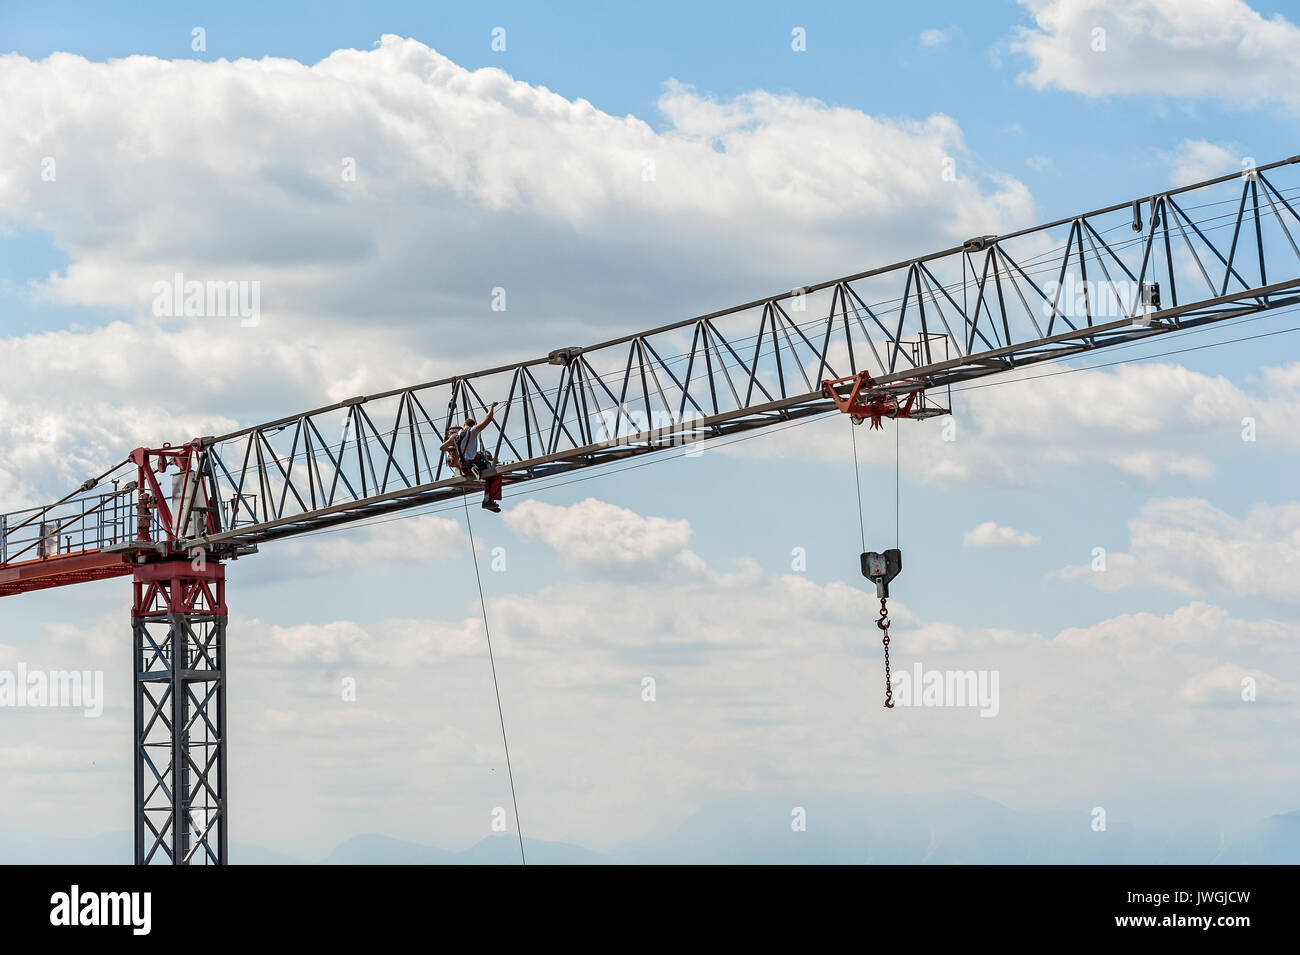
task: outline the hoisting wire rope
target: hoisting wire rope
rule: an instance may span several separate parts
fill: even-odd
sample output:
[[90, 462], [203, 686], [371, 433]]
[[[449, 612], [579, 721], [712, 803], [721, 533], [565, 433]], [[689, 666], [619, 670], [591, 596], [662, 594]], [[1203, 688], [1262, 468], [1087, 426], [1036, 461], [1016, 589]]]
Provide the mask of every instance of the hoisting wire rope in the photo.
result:
[[850, 431], [853, 446], [855, 486], [856, 487], [862, 551], [866, 552], [865, 530], [860, 479], [860, 470], [856, 440], [856, 429], [851, 426]]
[[522, 825], [519, 814], [514, 780], [499, 685], [492, 646], [485, 599], [477, 557], [468, 503], [469, 495], [465, 494], [462, 498], [469, 537], [471, 555], [473, 560], [490, 663], [508, 773], [509, 782], [517, 829], [521, 859], [521, 864], [526, 866], [526, 857], [522, 832]]
[[[890, 640], [889, 628], [890, 624], [887, 606], [887, 597], [880, 596], [880, 612], [875, 622], [882, 635], [886, 691], [884, 704], [885, 708], [894, 708], [889, 652]], [[859, 459], [856, 438], [856, 422], [851, 421], [850, 432], [853, 446], [855, 483], [857, 494], [860, 533], [864, 562], [866, 557], [865, 526], [861, 492]], [[896, 549], [898, 545], [899, 529], [899, 436], [900, 427], [898, 419], [894, 419], [894, 428], [896, 437], [895, 500], [895, 513]]]
[[[884, 708], [894, 708], [889, 652], [890, 642], [889, 626], [890, 622], [886, 596], [880, 596], [880, 611], [875, 625], [881, 630], [886, 689]], [[895, 549], [899, 549], [900, 533], [901, 495], [900, 472], [900, 443], [901, 425], [899, 419], [894, 418], [894, 427], [896, 440], [895, 455]]]

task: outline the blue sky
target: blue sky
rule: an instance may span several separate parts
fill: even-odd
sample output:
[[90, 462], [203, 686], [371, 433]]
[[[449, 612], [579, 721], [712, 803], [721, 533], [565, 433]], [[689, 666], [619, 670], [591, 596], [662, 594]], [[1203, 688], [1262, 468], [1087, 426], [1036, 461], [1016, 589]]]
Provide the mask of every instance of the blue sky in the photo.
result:
[[[0, 11], [0, 91], [22, 105], [0, 131], [0, 351], [19, 372], [0, 387], [0, 509], [54, 498], [116, 453], [388, 387], [650, 326], [949, 245], [962, 235], [1042, 222], [1298, 152], [1291, 68], [1300, 10], [1223, 0], [1197, 4], [1038, 0], [1030, 4], [546, 6], [139, 4], [124, 13], [81, 3]], [[1082, 812], [1108, 800], [1131, 818], [1214, 817], [1225, 799], [1256, 815], [1294, 810], [1297, 600], [1284, 575], [1300, 567], [1293, 486], [1300, 388], [1295, 336], [1281, 335], [1111, 369], [992, 388], [959, 400], [957, 443], [935, 452], [937, 421], [905, 429], [897, 647], [905, 663], [1003, 670], [1008, 715], [879, 710], [879, 652], [855, 565], [859, 548], [850, 438], [836, 423], [592, 480], [509, 502], [506, 520], [474, 515], [484, 557], [504, 546], [510, 569], [485, 579], [502, 635], [503, 701], [520, 730], [521, 811], [529, 834], [608, 849], [683, 820], [701, 806], [798, 790], [870, 795], [897, 788], [866, 762], [936, 793], [970, 792], [1022, 809]], [[236, 666], [235, 790], [246, 841], [319, 856], [357, 832], [381, 831], [455, 849], [475, 842], [502, 783], [468, 555], [456, 512], [274, 545], [231, 568]], [[2, 830], [34, 792], [49, 792], [49, 827], [70, 806], [86, 834], [117, 829], [128, 816], [127, 696], [96, 722], [0, 711], [39, 742], [9, 752]], [[120, 581], [9, 600], [0, 609], [0, 659], [101, 666], [123, 691], [127, 588]], [[268, 321], [251, 330], [155, 319], [138, 287], [180, 270], [265, 278]], [[893, 545], [893, 432], [866, 450], [868, 548]], [[683, 160], [685, 176], [653, 203], [623, 189], [624, 167], [651, 147]], [[1281, 315], [1133, 350], [1136, 357], [1300, 324]], [[909, 180], [913, 156], [957, 154], [960, 189]], [[964, 539], [986, 521], [1037, 538], [1030, 546], [981, 547]], [[339, 154], [361, 156], [364, 196], [330, 192]], [[355, 670], [377, 694], [348, 712], [333, 701], [333, 683]], [[1078, 572], [1098, 545], [1123, 558], [1105, 582]], [[639, 562], [603, 558], [612, 526], [644, 548]], [[642, 671], [664, 674], [665, 699], [647, 708], [636, 698]], [[1273, 698], [1252, 710], [1233, 698], [1240, 677], [1252, 676]], [[258, 808], [274, 792], [306, 807], [294, 824]], [[61, 179], [43, 192], [29, 184], [42, 157], [56, 156]], [[517, 303], [504, 318], [486, 310], [487, 289], [501, 283]], [[1109, 53], [1075, 57], [1095, 23], [1108, 29]], [[414, 773], [375, 734], [427, 754]], [[1260, 419], [1260, 441], [1239, 440], [1246, 414]], [[708, 606], [692, 638], [682, 605]], [[229, 60], [297, 60], [240, 71]], [[807, 551], [807, 571], [791, 571], [792, 549]], [[791, 50], [792, 29], [806, 29], [807, 50]]]

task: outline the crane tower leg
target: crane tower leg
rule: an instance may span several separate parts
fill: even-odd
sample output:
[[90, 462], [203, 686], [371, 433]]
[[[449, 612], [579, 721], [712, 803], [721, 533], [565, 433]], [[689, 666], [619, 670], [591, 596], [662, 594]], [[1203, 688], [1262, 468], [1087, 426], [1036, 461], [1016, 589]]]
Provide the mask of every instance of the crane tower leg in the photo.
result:
[[197, 553], [194, 559], [165, 559], [135, 565], [132, 619], [134, 692], [134, 860], [136, 864], [226, 864], [228, 860], [226, 696], [225, 663], [227, 620], [224, 565]]

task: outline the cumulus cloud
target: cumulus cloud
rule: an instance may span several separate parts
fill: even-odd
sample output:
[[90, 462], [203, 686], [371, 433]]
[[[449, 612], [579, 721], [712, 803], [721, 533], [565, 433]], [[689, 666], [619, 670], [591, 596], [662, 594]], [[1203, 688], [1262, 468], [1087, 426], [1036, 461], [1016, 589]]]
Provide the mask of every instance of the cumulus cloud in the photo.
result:
[[318, 624], [275, 625], [256, 620], [243, 619], [238, 622], [238, 630], [247, 636], [248, 651], [245, 659], [260, 666], [307, 664], [345, 664], [358, 667], [398, 667], [404, 664], [424, 666], [440, 665], [468, 657], [477, 657], [484, 647], [481, 621], [468, 618], [449, 622], [424, 620], [390, 619], [365, 625], [349, 620], [334, 621]]
[[1052, 572], [1050, 576], [1063, 580], [1073, 580], [1086, 579], [1093, 587], [1103, 592], [1112, 593], [1132, 586], [1139, 581], [1138, 560], [1132, 554], [1121, 552], [1107, 552], [1103, 547], [1098, 547], [1094, 549], [1093, 560], [1088, 564], [1068, 566]]
[[1233, 145], [1202, 140], [1183, 140], [1169, 158], [1172, 164], [1171, 181], [1182, 185], [1224, 175], [1242, 167], [1246, 154], [1240, 147]]
[[1018, 77], [1037, 89], [1056, 88], [1091, 96], [1146, 94], [1212, 98], [1236, 105], [1282, 104], [1292, 110], [1300, 109], [1300, 96], [1292, 79], [1300, 66], [1300, 28], [1279, 13], [1267, 18], [1239, 0], [1019, 0], [1033, 16], [1034, 26], [1017, 28], [1011, 47], [1031, 59], [1031, 68]]
[[1250, 670], [1234, 664], [1226, 663], [1213, 669], [1193, 676], [1184, 683], [1178, 696], [1192, 706], [1215, 706], [1251, 704], [1262, 705], [1292, 703], [1297, 699], [1297, 686], [1279, 680], [1259, 670]]
[[[929, 244], [1022, 221], [1032, 207], [1024, 187], [1008, 177], [943, 181], [944, 158], [969, 156], [955, 121], [940, 114], [921, 120], [885, 119], [799, 97], [756, 91], [720, 101], [670, 81], [658, 105], [668, 125], [660, 132], [638, 116], [616, 117], [493, 69], [467, 70], [416, 41], [386, 35], [372, 51], [340, 50], [314, 65], [279, 59], [197, 62], [137, 57], [100, 64], [62, 53], [37, 62], [15, 55], [0, 57], [0, 89], [13, 92], [0, 129], [13, 161], [0, 183], [0, 208], [14, 221], [46, 228], [75, 261], [41, 287], [52, 300], [148, 309], [153, 283], [178, 271], [196, 277], [260, 278], [269, 321], [440, 321], [439, 344], [464, 348], [463, 333], [487, 319], [493, 286], [511, 291], [508, 314], [535, 320], [575, 315], [612, 331], [607, 307], [616, 299], [639, 319], [678, 306], [647, 273], [671, 269], [675, 286], [742, 282], [747, 298], [772, 281], [774, 262], [791, 271], [784, 286], [822, 279], [830, 261], [852, 270], [913, 240], [922, 252]], [[55, 182], [17, 173], [48, 156], [63, 160]], [[595, 282], [590, 255], [601, 259], [605, 282]], [[720, 303], [709, 298], [684, 303], [694, 312]], [[176, 209], [185, 209], [186, 229], [170, 228]]]
[[[954, 417], [900, 422], [901, 468], [913, 479], [940, 486], [971, 484], [1007, 487], [1043, 486], [1063, 475], [1118, 478], [1151, 485], [1173, 478], [1199, 482], [1214, 475], [1216, 457], [1294, 451], [1300, 438], [1291, 424], [1300, 413], [1300, 366], [1279, 366], [1261, 371], [1259, 389], [1249, 392], [1222, 375], [1209, 375], [1167, 363], [1143, 363], [1018, 381], [1015, 374], [998, 378], [988, 386], [954, 392]], [[790, 429], [773, 438], [743, 442], [723, 450], [727, 453], [763, 457], [791, 456], [841, 462], [853, 454], [836, 415], [828, 420]], [[856, 442], [863, 464], [894, 468], [894, 439], [869, 431]], [[1257, 440], [1241, 440], [1249, 418]]]
[[1128, 663], [1174, 652], [1219, 649], [1237, 652], [1245, 648], [1273, 654], [1295, 652], [1300, 625], [1290, 621], [1264, 620], [1245, 621], [1236, 619], [1224, 608], [1202, 601], [1194, 601], [1165, 615], [1146, 612], [1126, 614], [1088, 626], [1067, 628], [1057, 635], [1055, 643], [1083, 650], [1109, 653]]
[[1056, 574], [1064, 579], [1085, 579], [1101, 590], [1114, 590], [1146, 582], [1188, 595], [1210, 592], [1242, 597], [1264, 597], [1294, 604], [1300, 597], [1295, 581], [1300, 578], [1300, 503], [1252, 506], [1243, 517], [1237, 517], [1200, 498], [1166, 498], [1148, 501], [1129, 523], [1130, 554], [1109, 554], [1106, 573], [1095, 573], [1089, 565], [1065, 568]]
[[435, 363], [408, 355], [398, 358], [392, 335], [374, 331], [350, 339], [287, 340], [234, 326], [219, 332], [210, 322], [171, 330], [149, 318], [136, 322], [116, 321], [100, 327], [40, 332], [0, 340], [0, 359], [7, 371], [0, 386], [0, 489], [7, 507], [46, 503], [126, 457], [135, 447], [177, 443], [351, 396], [384, 381], [391, 387], [427, 379]]
[[374, 524], [350, 528], [346, 537], [331, 533], [293, 539], [277, 544], [276, 552], [285, 564], [293, 567], [296, 573], [318, 574], [341, 569], [358, 569], [366, 565], [385, 562], [425, 563], [463, 556], [467, 553], [464, 529], [458, 521], [433, 515], [382, 520]]
[[693, 534], [688, 521], [643, 516], [625, 508], [589, 498], [579, 503], [565, 507], [546, 504], [535, 500], [523, 500], [504, 515], [505, 524], [524, 536], [538, 540], [553, 548], [566, 560], [576, 565], [591, 567], [613, 566], [622, 568], [661, 563], [684, 552]]
[[[0, 493], [23, 505], [62, 493], [137, 444], [175, 441], [363, 393], [492, 365], [661, 323], [952, 243], [968, 235], [1029, 224], [1035, 214], [1024, 184], [982, 166], [951, 117], [893, 118], [759, 90], [720, 99], [668, 81], [654, 117], [615, 116], [494, 69], [467, 70], [417, 41], [387, 35], [370, 50], [339, 50], [314, 65], [278, 58], [204, 62], [138, 56], [100, 63], [62, 52], [42, 60], [0, 55], [1, 216], [5, 225], [44, 235], [69, 261], [29, 291], [39, 301], [114, 310], [122, 322], [5, 339]], [[155, 283], [188, 280], [260, 282], [261, 315], [255, 328], [235, 318], [154, 315]], [[45, 460], [46, 483], [32, 488], [27, 461]], [[948, 157], [960, 161], [956, 181], [942, 175]]]
[[[1202, 784], [1205, 762], [1232, 753], [1278, 792], [1294, 793], [1295, 766], [1285, 758], [1295, 703], [1264, 675], [1294, 670], [1299, 642], [1295, 623], [1241, 619], [1212, 604], [1196, 602], [1167, 614], [1128, 614], [1051, 634], [929, 618], [896, 601], [892, 664], [897, 670], [996, 671], [1001, 689], [995, 720], [968, 708], [879, 707], [883, 678], [870, 596], [859, 583], [817, 582], [797, 573], [768, 574], [743, 557], [730, 569], [709, 567], [694, 575], [648, 565], [651, 586], [628, 587], [598, 575], [533, 591], [489, 596], [488, 610], [516, 777], [527, 796], [529, 834], [602, 847], [634, 839], [729, 794], [825, 788], [868, 793], [906, 777], [909, 788], [962, 788], [1016, 803], [1075, 804], [1095, 792]], [[486, 835], [492, 806], [510, 804], [482, 622], [475, 597], [423, 616], [367, 622], [343, 618], [288, 625], [244, 616], [231, 621], [231, 737], [239, 754], [235, 782], [247, 805], [293, 803], [294, 815], [248, 813], [241, 823], [241, 842], [283, 847], [286, 834], [323, 852], [345, 835], [377, 830], [455, 849]], [[0, 646], [0, 668], [23, 659], [46, 666], [103, 668], [110, 693], [103, 719], [86, 721], [77, 713], [7, 713], [23, 743], [0, 745], [0, 767], [11, 783], [0, 796], [0, 808], [36, 831], [65, 826], [70, 811], [86, 827], [116, 828], [118, 806], [103, 801], [104, 788], [130, 785], [126, 759], [104, 760], [130, 732], [129, 660], [120, 653], [121, 620], [116, 614], [73, 628], [47, 628], [33, 647]], [[1243, 675], [1258, 675], [1263, 706], [1226, 717], [1214, 709]], [[61, 787], [53, 799], [45, 773], [57, 770]], [[1023, 767], [1028, 760], [1040, 770], [1027, 787]], [[654, 682], [655, 702], [642, 699], [647, 679]], [[576, 546], [563, 532], [554, 539], [563, 548]], [[348, 680], [356, 699], [340, 693]]]
[[980, 524], [964, 534], [963, 545], [969, 547], [1030, 547], [1040, 543], [1041, 538], [1027, 532], [1021, 532], [1009, 527], [1001, 526], [991, 520]]

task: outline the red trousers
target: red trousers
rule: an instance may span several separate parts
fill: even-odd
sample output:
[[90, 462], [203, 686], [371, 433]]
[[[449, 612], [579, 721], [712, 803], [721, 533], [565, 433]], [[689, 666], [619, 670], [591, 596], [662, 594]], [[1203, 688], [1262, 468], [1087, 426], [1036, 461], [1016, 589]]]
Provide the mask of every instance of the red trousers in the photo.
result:
[[[484, 501], [499, 501], [502, 497], [502, 478], [498, 475], [494, 475], [487, 478], [485, 482]], [[460, 469], [463, 476], [473, 476], [473, 466], [476, 465], [483, 469], [491, 466], [491, 462], [485, 456], [481, 454], [472, 462], [467, 463], [462, 460]]]

